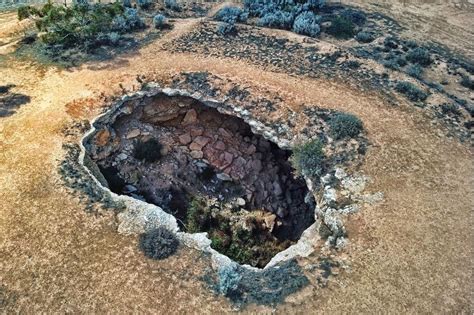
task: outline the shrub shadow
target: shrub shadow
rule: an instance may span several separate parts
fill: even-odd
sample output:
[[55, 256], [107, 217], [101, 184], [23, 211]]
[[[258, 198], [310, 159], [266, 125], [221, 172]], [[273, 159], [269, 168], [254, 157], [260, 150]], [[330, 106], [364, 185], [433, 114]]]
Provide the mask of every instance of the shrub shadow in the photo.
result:
[[23, 94], [17, 93], [11, 93], [10, 90], [12, 88], [16, 85], [8, 84], [10, 85], [4, 85], [0, 86], [0, 117], [8, 117], [16, 113], [17, 109], [23, 105], [29, 103], [32, 99], [28, 96]]

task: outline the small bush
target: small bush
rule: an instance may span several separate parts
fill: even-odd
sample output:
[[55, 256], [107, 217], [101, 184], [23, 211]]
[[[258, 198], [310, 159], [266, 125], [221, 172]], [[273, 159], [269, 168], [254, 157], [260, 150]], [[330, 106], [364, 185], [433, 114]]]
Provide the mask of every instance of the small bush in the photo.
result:
[[350, 60], [344, 63], [348, 68], [355, 69], [359, 68], [361, 66], [360, 62], [359, 62], [356, 60]]
[[355, 24], [360, 26], [366, 23], [366, 16], [364, 12], [358, 10], [352, 9], [345, 9], [341, 14], [341, 16]]
[[153, 24], [155, 28], [160, 29], [164, 28], [167, 24], [167, 20], [165, 16], [161, 14], [158, 14], [154, 16], [153, 20]]
[[409, 82], [403, 81], [399, 81], [401, 82], [398, 82], [395, 88], [397, 91], [405, 95], [409, 100], [414, 101], [425, 101], [428, 96], [428, 94], [420, 89], [415, 85]]
[[412, 65], [410, 65], [407, 69], [407, 74], [413, 77], [418, 79], [422, 78], [423, 73], [423, 69], [420, 65], [416, 64]]
[[326, 32], [331, 35], [337, 38], [342, 39], [347, 39], [353, 37], [355, 34], [355, 27], [353, 23], [349, 20], [343, 17], [337, 17], [333, 19], [332, 19], [330, 27], [328, 28]]
[[246, 21], [248, 17], [248, 13], [247, 13], [240, 8], [238, 7], [232, 7], [228, 6], [219, 10], [214, 17], [215, 20], [232, 24], [238, 22], [246, 22]]
[[452, 115], [457, 116], [461, 115], [461, 110], [460, 112], [459, 107], [452, 103], [445, 103], [440, 106], [441, 108], [442, 113], [446, 115]]
[[426, 49], [418, 47], [412, 50], [408, 53], [406, 57], [408, 61], [412, 62], [410, 63], [418, 64], [425, 67], [431, 65], [432, 61], [430, 54]]
[[139, 248], [144, 252], [145, 256], [154, 259], [159, 260], [164, 259], [170, 256], [176, 252], [179, 245], [179, 241], [172, 232], [165, 228], [159, 227], [147, 233], [140, 235], [139, 244]]
[[285, 29], [287, 30], [291, 28], [293, 24], [293, 16], [291, 13], [279, 10], [277, 11], [271, 12], [266, 14], [259, 19], [258, 24], [259, 26], [263, 26], [272, 28], [276, 28]]
[[312, 140], [304, 144], [296, 146], [293, 151], [291, 158], [291, 162], [295, 170], [297, 175], [302, 176], [306, 176], [314, 180], [321, 176], [323, 169], [324, 155], [323, 150], [323, 146], [321, 142], [317, 140]]
[[375, 37], [372, 33], [364, 31], [360, 32], [356, 35], [356, 40], [359, 42], [364, 43], [368, 43], [372, 42], [375, 38]]
[[387, 60], [382, 61], [382, 65], [387, 68], [390, 69], [395, 70], [399, 70], [400, 66], [399, 65], [395, 60], [391, 59]]
[[469, 76], [465, 75], [463, 75], [461, 80], [460, 83], [463, 86], [472, 90], [474, 90], [474, 80], [472, 80]]
[[418, 46], [417, 42], [413, 40], [410, 40], [406, 41], [405, 45], [409, 48], [417, 48]]
[[176, 0], [165, 0], [164, 3], [166, 8], [167, 8], [174, 11], [181, 11], [181, 7], [180, 6], [177, 2]]
[[137, 0], [137, 4], [139, 8], [143, 9], [147, 9], [151, 7], [152, 1], [150, 0]]
[[320, 32], [320, 17], [309, 11], [305, 11], [297, 16], [294, 22], [293, 27], [293, 31], [296, 33], [313, 37], [316, 37]]
[[137, 10], [132, 8], [125, 8], [123, 15], [117, 16], [113, 19], [112, 24], [112, 29], [119, 32], [124, 33], [139, 29], [145, 28], [145, 24], [139, 16]]
[[229, 35], [233, 35], [237, 34], [237, 29], [234, 23], [219, 23], [217, 30], [217, 32], [221, 35], [225, 36]]
[[131, 15], [133, 9], [125, 8], [118, 2], [110, 4], [102, 4], [98, 3], [89, 5], [77, 4], [70, 6], [66, 6], [59, 4], [50, 3], [45, 4], [41, 9], [35, 9], [23, 7], [18, 10], [18, 15], [20, 19], [29, 18], [35, 20], [37, 28], [41, 33], [41, 39], [47, 44], [60, 46], [66, 48], [76, 46], [95, 47], [96, 45], [108, 42], [116, 43], [116, 35], [112, 35], [111, 40], [107, 40], [106, 34], [113, 32], [120, 34], [139, 28], [143, 27], [143, 23], [137, 14]]
[[398, 48], [397, 38], [396, 38], [392, 36], [389, 36], [384, 39], [384, 46], [390, 49], [394, 49]]
[[122, 0], [122, 3], [124, 7], [132, 8], [130, 7], [132, 7], [131, 0]]
[[225, 265], [219, 269], [218, 274], [218, 278], [217, 291], [225, 296], [230, 295], [237, 290], [240, 281], [242, 277], [239, 273], [235, 265]]
[[329, 124], [331, 128], [331, 133], [335, 139], [340, 139], [357, 136], [361, 131], [363, 127], [362, 121], [357, 117], [351, 114], [339, 113], [333, 115], [329, 121]]
[[143, 143], [141, 140], [135, 145], [134, 152], [134, 157], [139, 160], [143, 160], [147, 162], [155, 162], [161, 158], [162, 156], [161, 151], [164, 147], [155, 139], [151, 139]]
[[385, 61], [382, 62], [383, 65], [388, 68], [392, 69], [397, 70], [401, 67], [404, 67], [407, 63], [406, 59], [402, 56], [397, 55], [393, 53], [390, 53], [387, 57]]

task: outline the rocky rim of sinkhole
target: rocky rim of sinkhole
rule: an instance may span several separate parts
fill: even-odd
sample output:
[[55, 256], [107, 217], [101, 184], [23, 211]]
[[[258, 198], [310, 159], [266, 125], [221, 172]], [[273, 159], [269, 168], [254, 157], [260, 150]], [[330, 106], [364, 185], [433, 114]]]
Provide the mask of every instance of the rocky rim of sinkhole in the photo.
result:
[[107, 112], [94, 120], [93, 127], [82, 139], [80, 161], [93, 176], [94, 180], [116, 200], [125, 203], [126, 210], [118, 214], [120, 234], [137, 234], [146, 232], [158, 227], [165, 227], [174, 232], [183, 244], [210, 253], [215, 267], [238, 264], [251, 269], [271, 267], [299, 256], [307, 257], [323, 244], [341, 249], [347, 242], [344, 225], [347, 215], [357, 211], [361, 202], [373, 203], [381, 199], [381, 194], [363, 194], [368, 177], [362, 176], [348, 176], [342, 167], [333, 167], [316, 183], [308, 179], [295, 177], [289, 160], [292, 141], [281, 137], [271, 128], [258, 121], [245, 109], [196, 93], [150, 85], [147, 90], [125, 96]]

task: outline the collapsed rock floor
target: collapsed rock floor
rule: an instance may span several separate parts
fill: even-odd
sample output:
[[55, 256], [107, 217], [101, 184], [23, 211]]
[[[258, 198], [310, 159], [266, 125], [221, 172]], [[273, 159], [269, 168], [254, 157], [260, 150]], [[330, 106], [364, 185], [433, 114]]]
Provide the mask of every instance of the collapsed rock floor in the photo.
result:
[[[131, 113], [118, 117], [107, 126], [97, 132], [88, 147], [92, 158], [98, 165], [108, 182], [110, 188], [117, 193], [127, 194], [157, 205], [176, 217], [184, 230], [191, 232], [209, 232], [214, 248], [232, 256], [244, 251], [245, 255], [230, 257], [240, 262], [262, 267], [277, 253], [290, 245], [299, 238], [302, 232], [314, 222], [314, 201], [302, 178], [295, 178], [289, 159], [290, 153], [259, 135], [253, 134], [249, 125], [240, 118], [224, 114], [191, 98], [158, 95], [147, 99], [135, 107], [131, 104], [124, 104], [124, 108], [130, 108]], [[157, 156], [158, 160], [152, 162], [136, 158], [136, 147], [147, 145], [150, 141], [157, 141], [161, 147], [148, 149], [152, 151], [160, 150]], [[247, 240], [237, 239], [237, 231], [250, 234]], [[228, 250], [236, 246], [237, 241], [242, 244], [238, 249]], [[190, 214], [190, 210], [204, 212], [199, 214]]]

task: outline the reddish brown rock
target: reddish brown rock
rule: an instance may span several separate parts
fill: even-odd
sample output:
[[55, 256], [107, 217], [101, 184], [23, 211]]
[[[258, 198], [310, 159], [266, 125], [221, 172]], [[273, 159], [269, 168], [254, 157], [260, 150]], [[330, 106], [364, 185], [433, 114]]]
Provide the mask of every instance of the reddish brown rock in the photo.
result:
[[202, 136], [202, 135], [204, 131], [205, 130], [201, 127], [194, 127], [190, 129], [190, 133], [193, 138], [198, 136]]
[[197, 119], [197, 114], [196, 110], [192, 109], [191, 109], [187, 111], [184, 118], [183, 119], [182, 123], [183, 125], [187, 125], [191, 124], [196, 123]]
[[94, 139], [94, 144], [97, 146], [104, 146], [109, 142], [111, 138], [111, 134], [109, 130], [108, 129], [104, 129], [97, 132]]
[[218, 131], [219, 134], [225, 138], [232, 138], [232, 134], [230, 132], [223, 128], [219, 128]]
[[217, 141], [214, 145], [214, 148], [222, 151], [225, 150], [226, 146], [223, 141], [219, 141], [221, 140]]
[[199, 159], [203, 158], [203, 153], [204, 152], [195, 150], [190, 152], [191, 157], [195, 159]]
[[210, 139], [206, 137], [200, 136], [199, 136], [194, 139], [194, 143], [195, 143], [201, 146], [202, 147], [204, 147], [208, 142], [209, 144]]
[[184, 134], [180, 136], [179, 137], [179, 142], [184, 145], [189, 145], [187, 144], [191, 143], [192, 139], [190, 135], [186, 133], [187, 134]]

